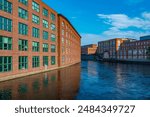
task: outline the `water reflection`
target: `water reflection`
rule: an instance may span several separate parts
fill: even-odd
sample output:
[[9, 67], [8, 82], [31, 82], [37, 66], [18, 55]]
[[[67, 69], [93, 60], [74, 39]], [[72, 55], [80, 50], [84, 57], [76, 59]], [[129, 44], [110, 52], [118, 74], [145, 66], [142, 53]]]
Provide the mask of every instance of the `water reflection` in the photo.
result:
[[149, 65], [127, 64], [105, 63], [90, 61], [82, 61], [81, 70], [82, 68], [81, 74], [80, 89], [76, 99], [80, 100], [84, 99], [101, 100], [137, 100], [150, 99], [150, 73], [149, 71], [150, 67]]
[[76, 96], [79, 88], [80, 78], [80, 64], [76, 64], [76, 65], [62, 69], [49, 72], [25, 77], [22, 78], [9, 81], [3, 82], [0, 83], [0, 99], [3, 100], [8, 100], [12, 99], [17, 100], [27, 100], [25, 99], [34, 100], [59, 100], [64, 99], [62, 100], [69, 99], [74, 99]]

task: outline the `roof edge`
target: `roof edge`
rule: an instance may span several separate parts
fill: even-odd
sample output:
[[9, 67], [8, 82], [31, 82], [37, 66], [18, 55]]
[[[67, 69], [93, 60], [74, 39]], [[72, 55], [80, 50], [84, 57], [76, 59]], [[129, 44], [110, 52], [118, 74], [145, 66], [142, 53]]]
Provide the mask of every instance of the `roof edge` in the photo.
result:
[[81, 39], [81, 36], [72, 24], [64, 15], [60, 14], [57, 15], [60, 16], [64, 18], [72, 27], [79, 36]]

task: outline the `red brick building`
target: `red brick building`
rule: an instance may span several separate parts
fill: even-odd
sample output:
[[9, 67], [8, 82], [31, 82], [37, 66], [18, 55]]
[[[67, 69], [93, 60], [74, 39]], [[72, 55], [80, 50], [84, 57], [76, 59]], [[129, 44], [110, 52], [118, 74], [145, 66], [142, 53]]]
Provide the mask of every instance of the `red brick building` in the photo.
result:
[[[68, 20], [62, 15], [58, 15], [56, 11], [52, 9], [40, 0], [1, 0], [0, 7], [0, 81], [22, 76], [27, 75], [33, 74], [63, 67], [71, 65], [80, 62], [80, 36], [77, 31], [76, 31]], [[69, 30], [68, 34], [71, 38], [64, 38], [64, 42], [67, 43], [66, 39], [68, 40], [69, 44], [63, 45], [66, 50], [63, 56], [60, 50], [62, 47], [62, 41], [61, 34], [62, 32], [60, 24], [62, 24], [62, 18], [68, 26]], [[62, 65], [62, 57], [64, 62]], [[64, 33], [67, 31], [65, 29]]]
[[118, 52], [118, 59], [125, 60], [147, 60], [148, 56], [147, 55], [148, 48], [150, 47], [150, 40], [137, 40], [135, 41], [122, 43]]
[[59, 39], [58, 46], [59, 59], [60, 58], [58, 65], [62, 67], [65, 66], [75, 63], [78, 63], [79, 62], [81, 57], [80, 58], [81, 54], [81, 49], [80, 44], [81, 46], [80, 38], [81, 38], [77, 31], [76, 30], [71, 24], [69, 20], [64, 16], [60, 14], [58, 16], [58, 34], [59, 34], [58, 36], [60, 40]]
[[116, 39], [112, 39], [104, 41], [100, 41], [98, 44], [98, 51], [97, 49], [98, 54], [102, 56], [102, 58], [107, 59], [116, 59], [117, 58], [117, 54], [121, 44], [130, 39], [124, 38], [114, 38]]
[[97, 48], [97, 44], [92, 44], [88, 45], [82, 46], [81, 50], [81, 54], [89, 55], [96, 54]]

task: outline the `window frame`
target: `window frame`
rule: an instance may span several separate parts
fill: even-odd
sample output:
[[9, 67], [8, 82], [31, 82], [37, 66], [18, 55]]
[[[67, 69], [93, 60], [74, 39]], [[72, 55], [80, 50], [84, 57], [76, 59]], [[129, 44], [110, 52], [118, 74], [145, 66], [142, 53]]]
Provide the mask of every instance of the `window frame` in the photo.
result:
[[19, 56], [18, 59], [18, 68], [19, 70], [23, 70], [28, 69], [28, 56]]
[[13, 67], [12, 63], [13, 65], [12, 60], [12, 56], [0, 56], [0, 73], [6, 72], [10, 72], [14, 69], [11, 68]]

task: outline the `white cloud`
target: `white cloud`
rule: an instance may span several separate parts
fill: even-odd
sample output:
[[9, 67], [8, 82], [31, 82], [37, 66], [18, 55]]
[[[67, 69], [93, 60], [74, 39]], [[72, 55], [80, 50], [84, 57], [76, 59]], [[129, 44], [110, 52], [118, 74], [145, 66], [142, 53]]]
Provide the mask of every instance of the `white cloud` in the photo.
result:
[[117, 38], [115, 37], [122, 38], [128, 38], [139, 39], [140, 36], [149, 35], [150, 33], [150, 31], [143, 31], [145, 32], [141, 31], [136, 31], [130, 30], [124, 31], [117, 29], [116, 30], [113, 26], [113, 28], [111, 28], [108, 30], [104, 32], [103, 33], [104, 36], [108, 35], [106, 36], [108, 37]]
[[[102, 14], [97, 14], [97, 15], [102, 22], [103, 20], [103, 23], [110, 26], [110, 28], [109, 28], [105, 31], [100, 34], [88, 34], [84, 33], [80, 36], [82, 36], [82, 45], [90, 44], [99, 42], [100, 41], [109, 39], [118, 38], [130, 38], [139, 39], [140, 36], [149, 35], [150, 33], [150, 12], [143, 12], [140, 17], [130, 17], [125, 14], [108, 14], [110, 15]], [[131, 27], [133, 27], [137, 30], [131, 30]]]
[[145, 30], [150, 29], [150, 13], [146, 12], [145, 12], [143, 13], [142, 13], [140, 18], [136, 17], [134, 17], [132, 18], [124, 14], [112, 14], [108, 15], [104, 14], [97, 14], [97, 15], [99, 18], [104, 20], [103, 22], [106, 24], [111, 25], [109, 26], [115, 27], [119, 29], [125, 29], [131, 27], [140, 28]]
[[101, 41], [103, 37], [101, 35], [93, 34], [82, 33], [81, 35], [82, 39], [82, 41], [81, 45], [93, 44], [97, 44], [97, 42]]
[[142, 14], [143, 18], [146, 18], [144, 19], [150, 20], [150, 12], [143, 12]]
[[125, 38], [140, 39], [138, 38], [142, 36], [149, 35], [150, 33], [150, 31], [148, 31], [144, 32], [140, 31], [136, 32], [138, 31], [134, 31], [128, 30], [130, 31], [125, 31], [119, 30], [115, 28], [112, 28], [108, 30], [103, 32], [102, 34], [93, 34], [85, 33], [81, 34], [82, 38], [82, 42], [81, 45], [94, 44], [96, 44], [100, 41], [111, 39], [116, 38]]

